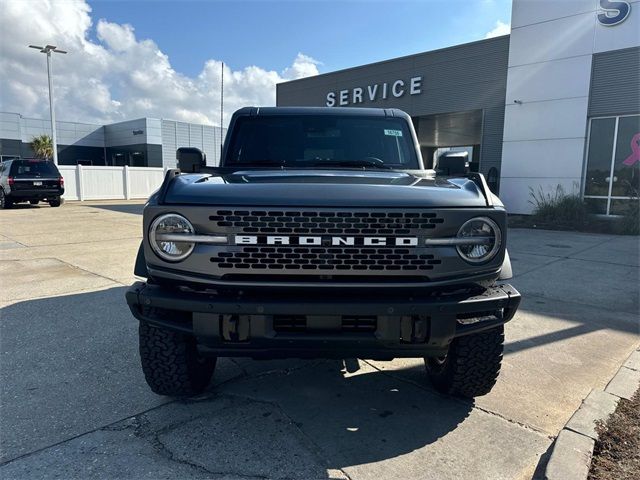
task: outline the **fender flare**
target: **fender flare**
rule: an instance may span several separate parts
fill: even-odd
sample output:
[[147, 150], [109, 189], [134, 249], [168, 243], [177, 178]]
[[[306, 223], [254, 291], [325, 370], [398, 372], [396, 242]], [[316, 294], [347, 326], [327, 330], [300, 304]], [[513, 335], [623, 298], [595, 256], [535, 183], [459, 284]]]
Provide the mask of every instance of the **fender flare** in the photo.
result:
[[145, 278], [149, 277], [144, 254], [143, 242], [141, 242], [138, 251], [135, 262], [134, 269], [134, 275]]

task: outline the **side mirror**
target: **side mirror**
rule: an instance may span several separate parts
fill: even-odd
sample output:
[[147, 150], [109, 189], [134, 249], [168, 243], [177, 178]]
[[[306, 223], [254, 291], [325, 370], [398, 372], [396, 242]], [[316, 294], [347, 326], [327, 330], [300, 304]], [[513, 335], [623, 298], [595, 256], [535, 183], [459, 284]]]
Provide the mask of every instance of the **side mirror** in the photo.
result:
[[449, 176], [464, 175], [469, 173], [469, 165], [467, 152], [446, 152], [438, 157], [436, 170], [438, 174]]
[[206, 156], [200, 149], [193, 147], [179, 147], [176, 152], [177, 166], [181, 172], [190, 173], [199, 173], [202, 167], [206, 166]]

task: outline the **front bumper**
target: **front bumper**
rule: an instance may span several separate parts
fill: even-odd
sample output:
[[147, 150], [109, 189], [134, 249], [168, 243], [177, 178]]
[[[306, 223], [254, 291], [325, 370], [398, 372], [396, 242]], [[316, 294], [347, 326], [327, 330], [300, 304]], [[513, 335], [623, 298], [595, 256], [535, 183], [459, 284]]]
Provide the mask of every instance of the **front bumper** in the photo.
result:
[[[443, 355], [454, 337], [475, 333], [501, 325], [512, 319], [520, 303], [520, 293], [509, 284], [499, 284], [475, 294], [463, 289], [450, 292], [402, 293], [380, 296], [365, 292], [361, 296], [333, 294], [330, 299], [324, 292], [295, 293], [275, 292], [264, 294], [249, 292], [245, 295], [202, 293], [137, 282], [126, 291], [126, 298], [133, 315], [140, 320], [159, 327], [194, 335], [198, 338], [199, 347], [203, 353], [220, 356], [276, 357], [373, 358], [415, 357]], [[283, 317], [289, 328], [281, 328]], [[363, 324], [362, 332], [352, 326]]]

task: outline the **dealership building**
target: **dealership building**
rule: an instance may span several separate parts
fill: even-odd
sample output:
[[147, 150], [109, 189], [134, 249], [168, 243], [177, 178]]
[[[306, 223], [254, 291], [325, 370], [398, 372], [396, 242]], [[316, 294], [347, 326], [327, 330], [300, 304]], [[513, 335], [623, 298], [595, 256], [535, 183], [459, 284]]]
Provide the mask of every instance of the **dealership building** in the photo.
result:
[[[172, 168], [176, 166], [176, 149], [180, 147], [197, 147], [207, 154], [207, 164], [217, 165], [220, 157], [221, 143], [227, 130], [209, 125], [196, 124], [156, 118], [142, 118], [138, 119], [104, 125], [62, 121], [56, 123], [59, 164], [64, 165], [158, 167]], [[18, 157], [26, 158], [34, 156], [29, 143], [34, 137], [45, 134], [51, 135], [50, 120], [23, 117], [17, 113], [0, 112], [0, 155], [2, 159]]]
[[412, 117], [425, 163], [432, 168], [441, 151], [452, 148], [468, 152], [471, 168], [483, 172], [511, 213], [531, 213], [533, 194], [554, 194], [560, 187], [564, 192], [582, 194], [594, 212], [613, 215], [623, 212], [638, 196], [640, 165], [640, 1], [612, 2], [605, 0], [549, 1], [513, 0], [511, 34], [504, 36], [403, 57], [279, 84], [277, 88], [277, 106], [377, 107], [402, 109]]

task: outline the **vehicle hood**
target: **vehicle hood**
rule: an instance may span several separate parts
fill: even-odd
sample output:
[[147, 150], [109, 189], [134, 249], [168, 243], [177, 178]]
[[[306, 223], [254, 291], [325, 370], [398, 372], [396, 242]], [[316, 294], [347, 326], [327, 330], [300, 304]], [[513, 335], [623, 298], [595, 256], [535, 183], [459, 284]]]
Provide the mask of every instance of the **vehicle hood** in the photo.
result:
[[275, 170], [248, 170], [216, 175], [204, 174], [185, 174], [176, 176], [167, 187], [164, 196], [164, 203], [168, 204], [272, 206], [333, 206], [366, 207], [486, 207], [487, 202], [481, 189], [469, 178], [453, 178], [431, 177], [422, 172], [353, 170]]

